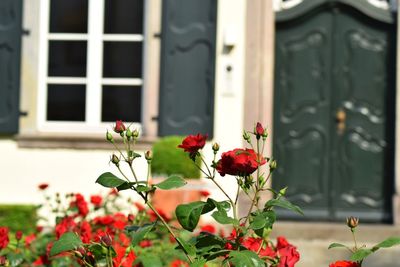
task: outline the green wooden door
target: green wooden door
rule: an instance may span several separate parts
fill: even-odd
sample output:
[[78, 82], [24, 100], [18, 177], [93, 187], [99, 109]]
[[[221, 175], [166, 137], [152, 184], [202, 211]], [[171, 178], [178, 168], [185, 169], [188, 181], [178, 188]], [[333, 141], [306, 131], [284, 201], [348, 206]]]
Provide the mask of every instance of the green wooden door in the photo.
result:
[[21, 29], [22, 0], [1, 0], [0, 3], [0, 134], [13, 134], [18, 132], [19, 107], [20, 63], [20, 51], [22, 27]]
[[[340, 220], [351, 215], [370, 221], [387, 221], [391, 219], [390, 204], [392, 194], [393, 174], [395, 67], [395, 30], [394, 21], [389, 13], [371, 6], [365, 1], [316, 0], [306, 1], [299, 6], [277, 15], [276, 32], [276, 54], [274, 132], [274, 153], [280, 167], [274, 177], [274, 187], [279, 188], [288, 185], [288, 198], [304, 208], [306, 215], [305, 219]], [[281, 217], [294, 218], [292, 214], [281, 211]]]
[[161, 70], [159, 108], [159, 136], [180, 134], [181, 135], [201, 133], [207, 134], [211, 138], [213, 133], [215, 55], [216, 39], [216, 18], [218, 1], [212, 0], [163, 0], [162, 28]]

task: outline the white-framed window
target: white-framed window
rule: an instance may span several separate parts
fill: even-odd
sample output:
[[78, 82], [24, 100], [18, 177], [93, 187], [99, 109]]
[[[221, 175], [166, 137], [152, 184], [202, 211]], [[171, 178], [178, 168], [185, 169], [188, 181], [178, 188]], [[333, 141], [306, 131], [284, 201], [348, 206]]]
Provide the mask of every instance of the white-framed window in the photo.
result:
[[38, 125], [40, 131], [72, 132], [102, 131], [113, 122], [118, 119], [133, 123], [135, 128], [141, 128], [143, 119], [143, 107], [145, 86], [144, 77], [144, 71], [145, 40], [144, 36], [146, 7], [144, 0], [41, 0], [40, 35], [39, 83], [38, 98]]

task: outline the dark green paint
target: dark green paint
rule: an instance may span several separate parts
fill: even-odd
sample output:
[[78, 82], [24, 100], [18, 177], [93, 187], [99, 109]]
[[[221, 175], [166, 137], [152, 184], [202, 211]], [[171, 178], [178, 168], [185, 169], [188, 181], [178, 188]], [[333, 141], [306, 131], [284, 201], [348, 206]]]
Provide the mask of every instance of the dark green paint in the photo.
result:
[[[395, 27], [389, 19], [377, 19], [383, 17], [380, 12], [376, 17], [367, 13], [375, 8], [367, 5], [362, 8], [343, 0], [335, 1], [305, 1], [303, 5], [293, 8], [290, 16], [280, 15], [276, 25], [276, 56], [274, 130], [274, 154], [278, 161], [279, 168], [274, 176], [273, 185], [278, 189], [288, 185], [288, 198], [304, 210], [306, 220], [342, 220], [348, 216], [359, 216], [363, 221], [391, 221], [391, 201], [393, 181], [394, 117], [395, 73]], [[336, 116], [339, 109], [346, 113], [345, 127], [344, 131], [339, 131]], [[300, 217], [281, 211], [281, 217], [294, 218]]]
[[21, 27], [22, 15], [22, 0], [2, 0], [0, 3], [0, 134], [14, 134], [18, 132], [19, 110], [20, 71], [20, 54], [22, 26]]
[[161, 67], [159, 113], [159, 136], [174, 135], [183, 135], [200, 133], [207, 134], [212, 138], [213, 132], [215, 55], [216, 37], [216, 21], [217, 1], [213, 0], [164, 0], [162, 11], [162, 29], [161, 40], [162, 44], [161, 55]]

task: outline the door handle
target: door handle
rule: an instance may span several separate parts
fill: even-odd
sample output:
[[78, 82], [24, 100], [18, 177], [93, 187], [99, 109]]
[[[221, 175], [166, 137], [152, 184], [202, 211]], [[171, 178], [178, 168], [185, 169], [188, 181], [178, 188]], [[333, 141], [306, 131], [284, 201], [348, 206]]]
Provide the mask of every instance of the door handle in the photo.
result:
[[336, 118], [337, 132], [342, 135], [345, 129], [346, 123], [346, 113], [343, 108], [339, 108], [336, 113]]

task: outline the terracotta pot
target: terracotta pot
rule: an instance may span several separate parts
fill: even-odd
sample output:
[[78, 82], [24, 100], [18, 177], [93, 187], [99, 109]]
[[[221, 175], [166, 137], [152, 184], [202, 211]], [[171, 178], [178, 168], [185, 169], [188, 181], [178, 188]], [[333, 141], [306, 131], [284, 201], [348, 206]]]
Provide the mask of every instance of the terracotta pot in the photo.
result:
[[[175, 217], [175, 209], [177, 205], [191, 202], [200, 200], [204, 198], [204, 191], [208, 191], [206, 187], [206, 183], [200, 179], [186, 179], [187, 183], [186, 185], [182, 187], [177, 189], [165, 190], [157, 189], [153, 195], [151, 200], [154, 206]], [[160, 182], [165, 178], [153, 178], [151, 183], [158, 183]]]

